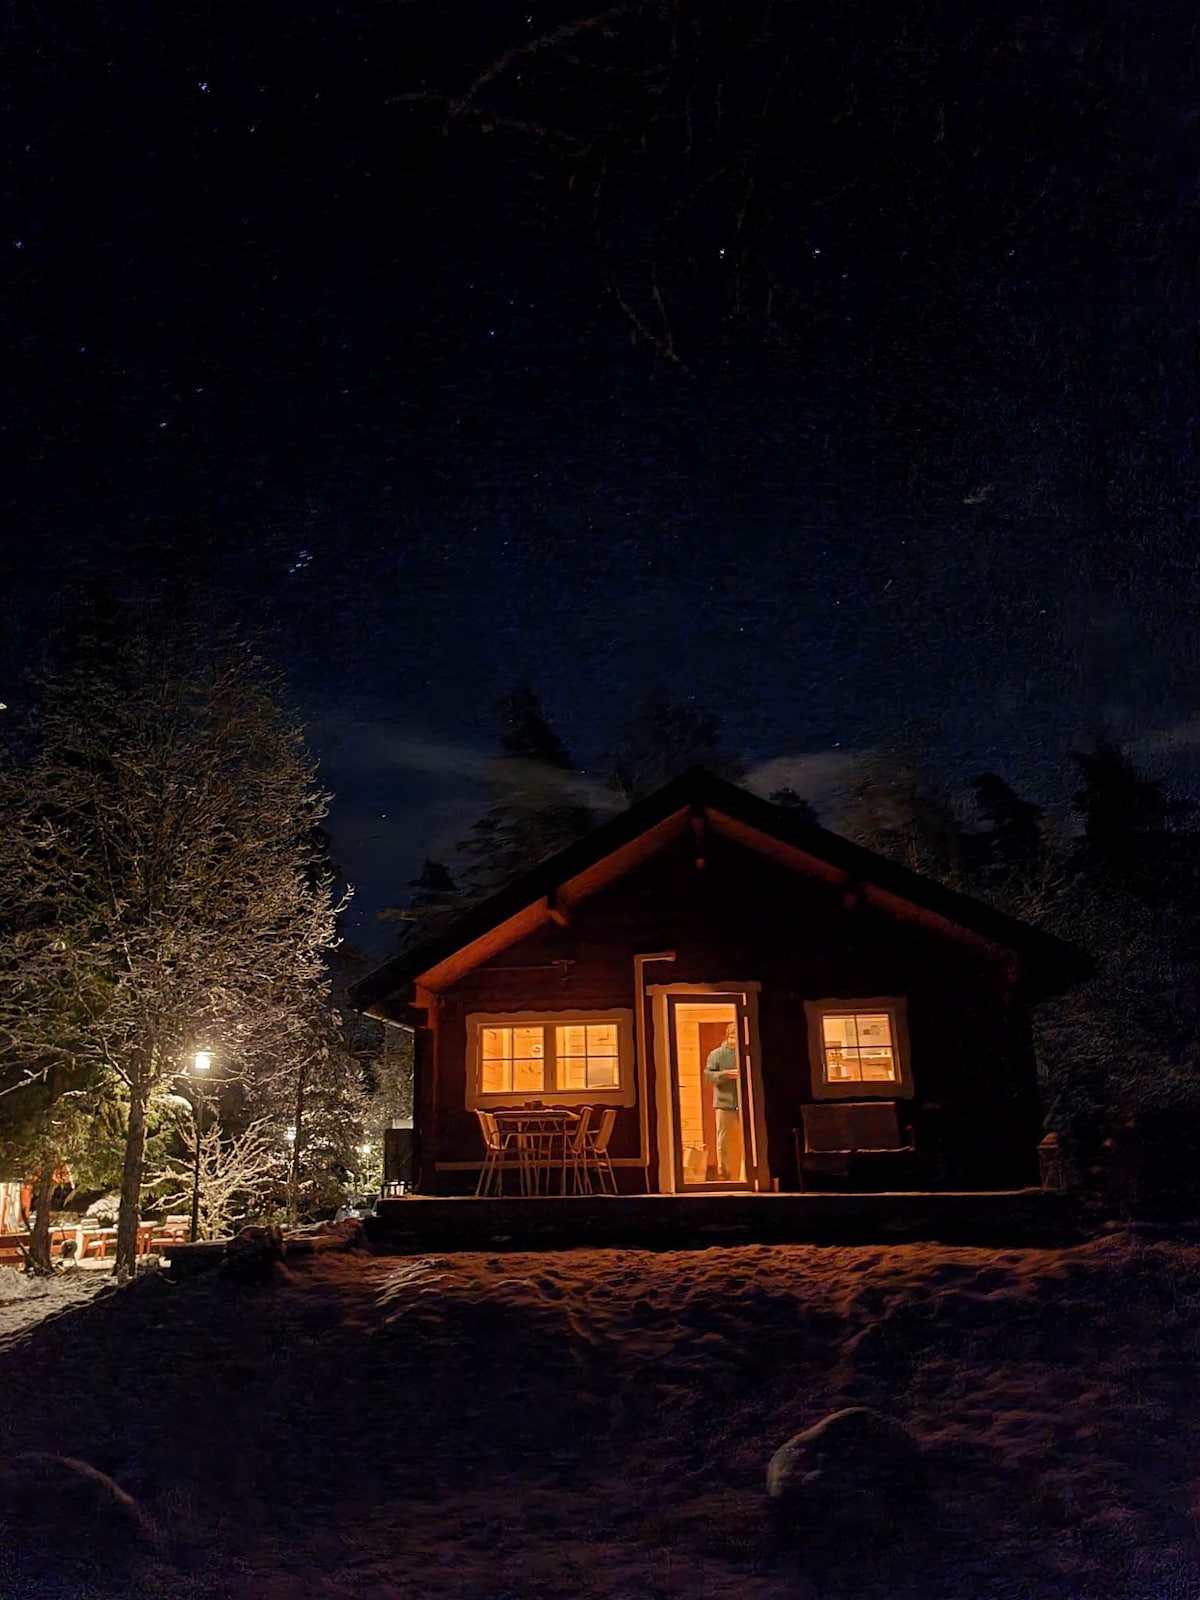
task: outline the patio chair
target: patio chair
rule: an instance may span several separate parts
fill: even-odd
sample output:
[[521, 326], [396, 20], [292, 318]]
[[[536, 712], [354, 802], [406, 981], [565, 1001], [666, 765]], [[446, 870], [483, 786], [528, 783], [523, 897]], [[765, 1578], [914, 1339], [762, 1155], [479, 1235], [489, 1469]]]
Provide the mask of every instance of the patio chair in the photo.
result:
[[491, 1113], [476, 1108], [485, 1146], [485, 1156], [475, 1193], [478, 1198], [494, 1193], [498, 1196], [503, 1195], [503, 1175], [506, 1170], [516, 1170], [524, 1174], [524, 1166], [514, 1136], [500, 1131], [495, 1118]]
[[617, 1185], [608, 1147], [617, 1116], [617, 1108], [609, 1107], [602, 1112], [599, 1123], [595, 1128], [590, 1129], [586, 1137], [586, 1162], [588, 1167], [594, 1167], [599, 1178], [601, 1191], [614, 1196], [617, 1192]]
[[572, 1191], [577, 1194], [591, 1194], [592, 1186], [588, 1168], [589, 1135], [594, 1107], [585, 1104], [579, 1108], [578, 1121], [571, 1136], [567, 1151]]

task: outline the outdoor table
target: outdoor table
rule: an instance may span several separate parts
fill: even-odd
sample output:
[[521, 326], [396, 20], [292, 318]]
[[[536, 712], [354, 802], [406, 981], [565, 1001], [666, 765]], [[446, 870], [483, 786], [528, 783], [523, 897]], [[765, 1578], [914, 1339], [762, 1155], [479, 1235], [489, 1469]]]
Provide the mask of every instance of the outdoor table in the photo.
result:
[[572, 1161], [572, 1143], [579, 1120], [579, 1113], [566, 1107], [513, 1107], [493, 1112], [500, 1137], [512, 1136], [517, 1152], [522, 1196], [529, 1196], [552, 1193], [553, 1174], [558, 1173], [558, 1193], [566, 1194], [568, 1168]]

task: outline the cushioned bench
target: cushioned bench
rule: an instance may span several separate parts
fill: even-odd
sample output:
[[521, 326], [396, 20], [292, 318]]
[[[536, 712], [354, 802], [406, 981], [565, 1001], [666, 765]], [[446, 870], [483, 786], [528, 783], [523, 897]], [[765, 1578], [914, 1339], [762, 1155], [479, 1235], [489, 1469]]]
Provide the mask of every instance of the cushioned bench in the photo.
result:
[[890, 1100], [821, 1102], [801, 1107], [802, 1128], [794, 1130], [800, 1189], [805, 1188], [805, 1173], [811, 1171], [847, 1173], [854, 1158], [912, 1153], [914, 1147], [910, 1129], [901, 1125], [896, 1101]]

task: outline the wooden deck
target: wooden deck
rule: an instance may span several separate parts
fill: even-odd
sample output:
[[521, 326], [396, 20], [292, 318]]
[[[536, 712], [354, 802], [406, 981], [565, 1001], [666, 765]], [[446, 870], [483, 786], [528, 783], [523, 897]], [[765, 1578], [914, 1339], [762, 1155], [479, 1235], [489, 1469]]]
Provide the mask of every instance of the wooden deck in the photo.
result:
[[694, 1249], [720, 1245], [789, 1243], [860, 1244], [922, 1241], [994, 1247], [1051, 1246], [1073, 1243], [1084, 1236], [1077, 1207], [1068, 1197], [1038, 1189], [995, 1192], [742, 1194], [554, 1197], [489, 1199], [409, 1196], [379, 1202], [377, 1214], [365, 1220], [366, 1238], [382, 1252], [545, 1250], [587, 1248]]

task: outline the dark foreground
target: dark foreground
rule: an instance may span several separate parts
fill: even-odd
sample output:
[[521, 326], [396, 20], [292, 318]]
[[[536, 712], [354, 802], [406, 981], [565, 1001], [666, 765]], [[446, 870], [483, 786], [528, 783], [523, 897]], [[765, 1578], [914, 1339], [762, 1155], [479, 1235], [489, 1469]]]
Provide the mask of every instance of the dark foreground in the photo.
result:
[[[113, 1477], [161, 1542], [133, 1526], [128, 1506], [100, 1510], [47, 1474], [41, 1542], [28, 1494], [0, 1557], [4, 1600], [97, 1596], [192, 1600], [551, 1600], [772, 1600], [845, 1597], [1164, 1600], [1200, 1589], [1197, 1357], [1200, 1353], [1200, 1249], [1116, 1237], [1066, 1250], [952, 1248], [929, 1243], [849, 1248], [789, 1245], [665, 1253], [606, 1251], [403, 1258], [331, 1253], [273, 1268], [264, 1283], [231, 1282], [221, 1271], [178, 1284], [155, 1277], [66, 1311], [0, 1352], [0, 1461], [31, 1450], [79, 1458]], [[930, 1470], [929, 1502], [865, 1536], [772, 1522], [764, 1493], [765, 1464], [777, 1445], [830, 1410], [853, 1402], [874, 1405], [910, 1429]]]

